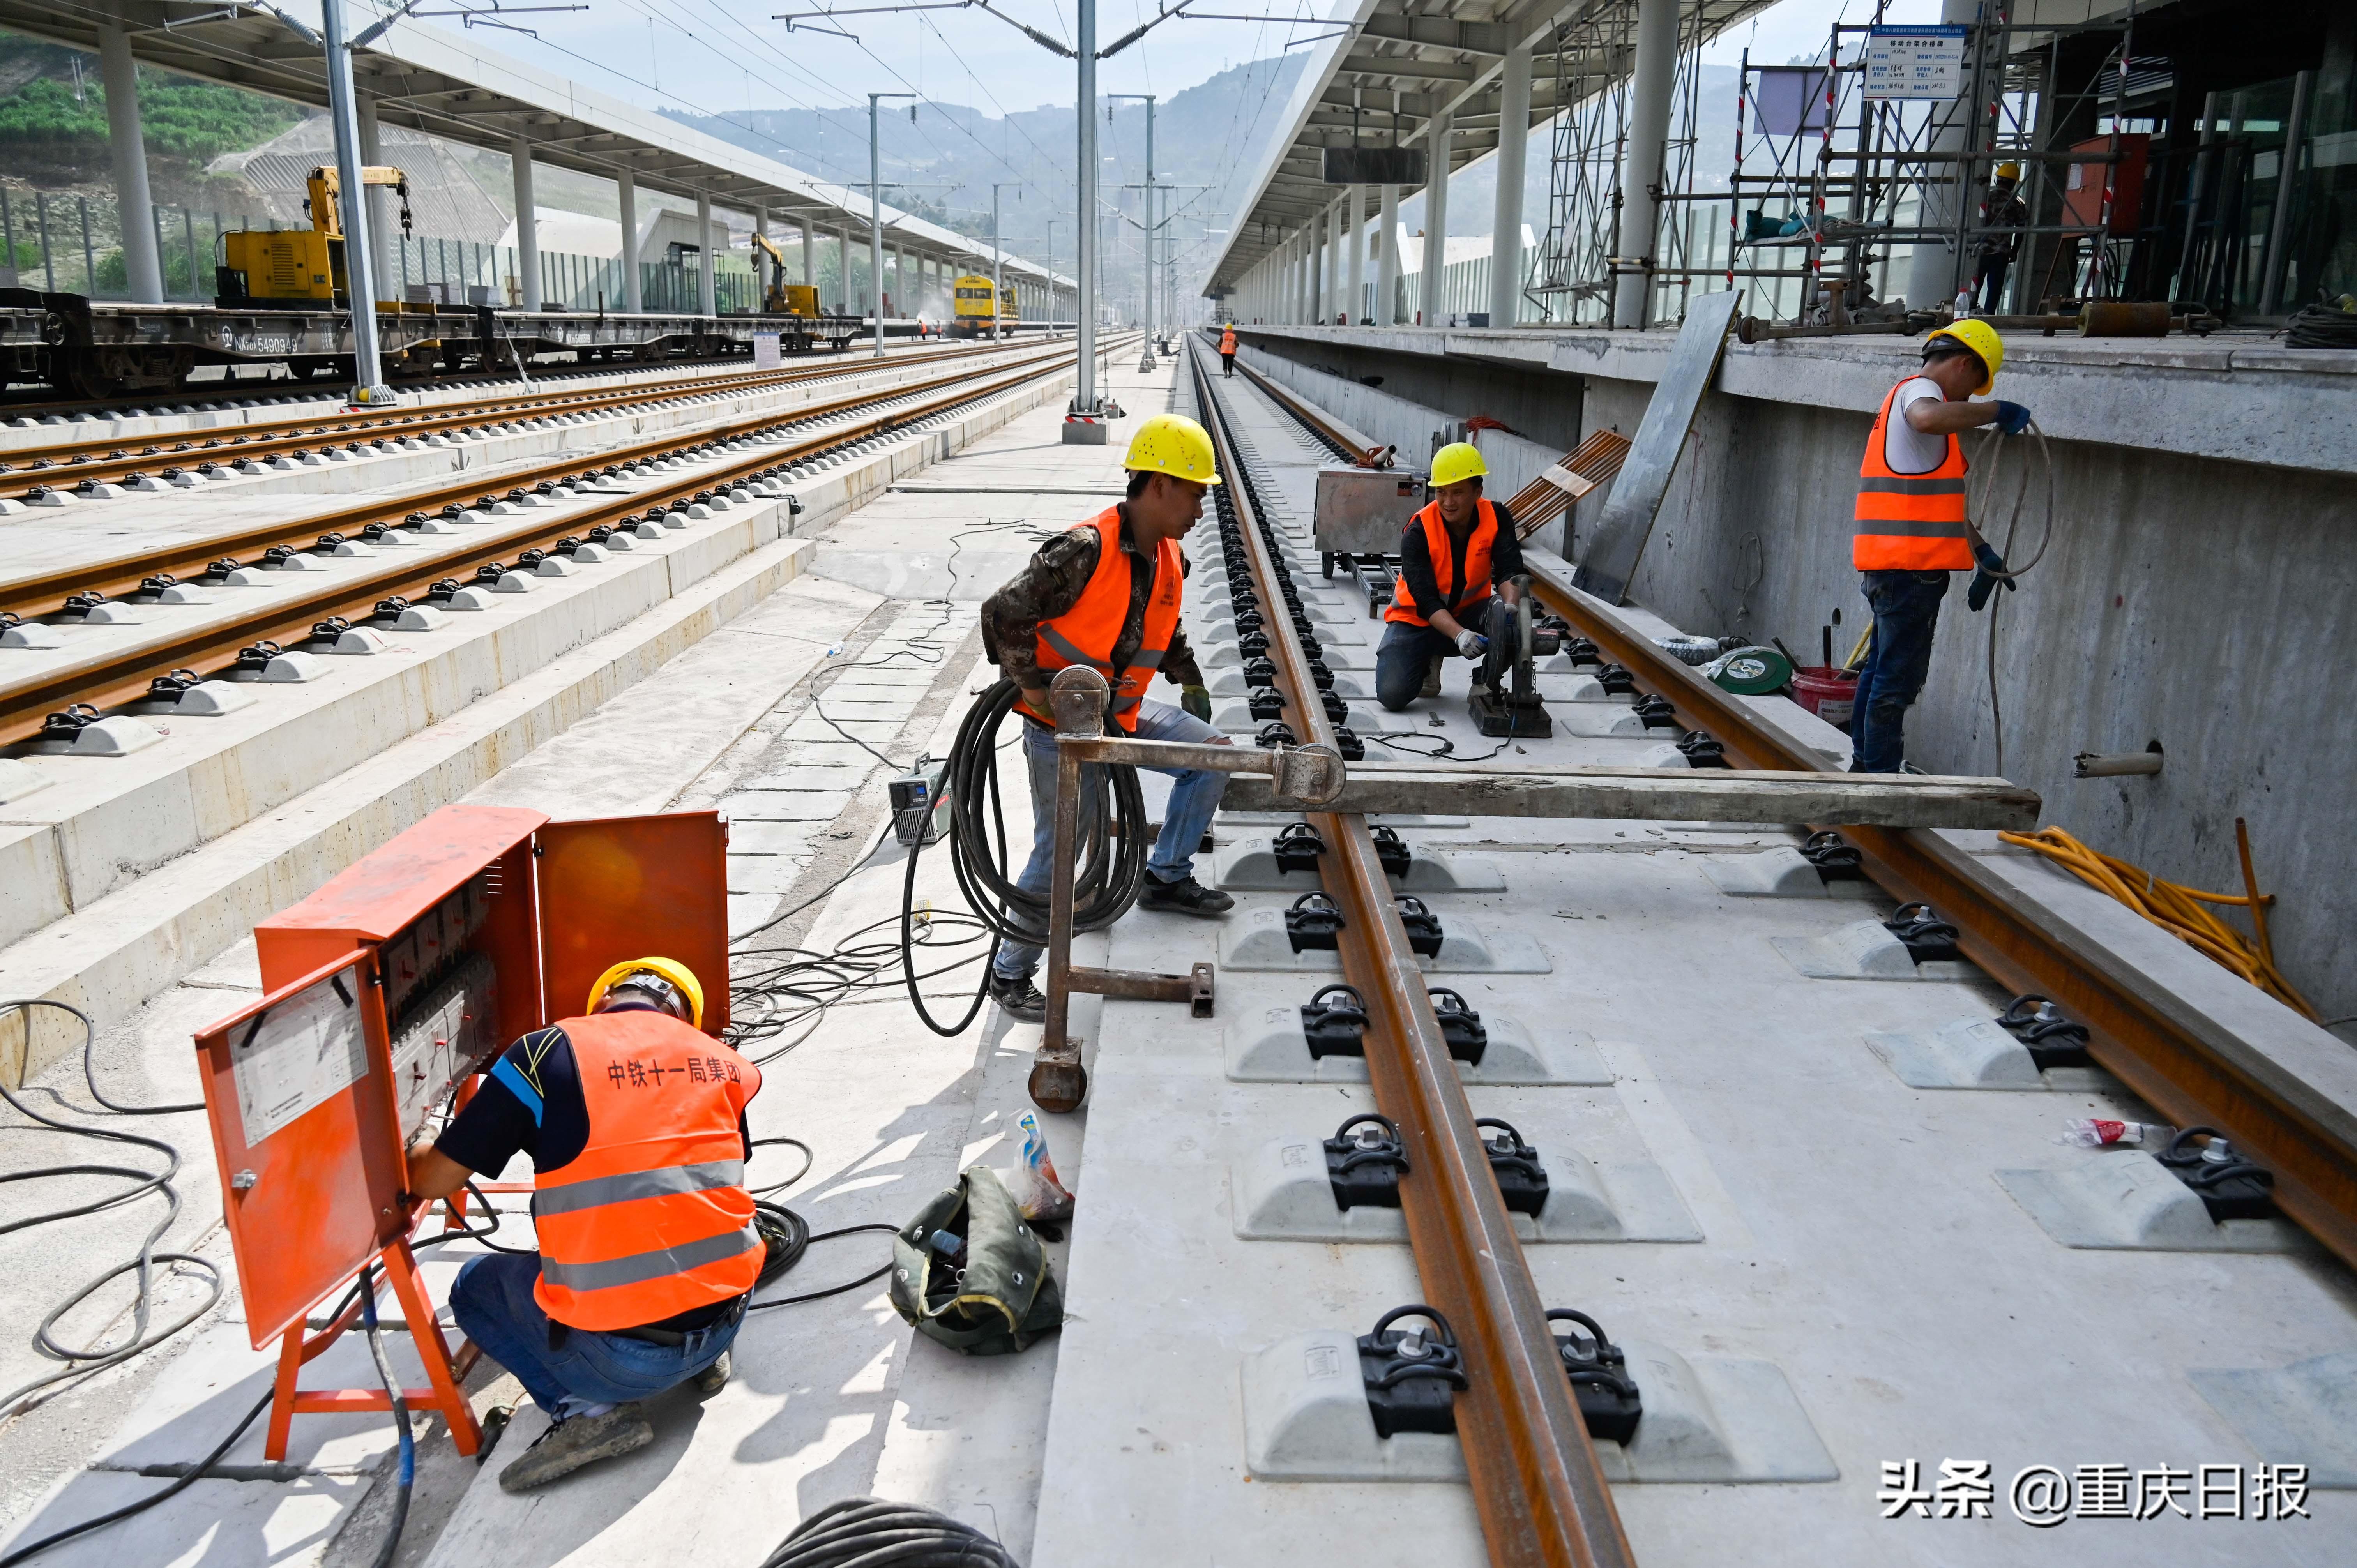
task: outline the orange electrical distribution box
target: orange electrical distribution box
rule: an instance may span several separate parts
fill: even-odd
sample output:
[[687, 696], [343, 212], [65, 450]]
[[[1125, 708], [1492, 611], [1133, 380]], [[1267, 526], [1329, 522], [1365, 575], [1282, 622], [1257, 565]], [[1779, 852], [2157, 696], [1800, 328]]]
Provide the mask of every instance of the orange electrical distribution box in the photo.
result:
[[[503, 1047], [529, 1030], [583, 1012], [593, 981], [616, 961], [659, 954], [686, 963], [705, 984], [705, 1030], [717, 1036], [728, 1022], [725, 824], [711, 811], [556, 823], [534, 810], [454, 805], [435, 812], [255, 929], [264, 997], [196, 1036], [230, 1230], [253, 1344], [282, 1339], [280, 1381], [268, 1452], [279, 1459], [294, 1412], [387, 1408], [382, 1391], [296, 1391], [295, 1373], [351, 1324], [358, 1304], [318, 1337], [305, 1338], [305, 1314], [381, 1257], [412, 1325], [433, 1321], [407, 1241], [418, 1211], [404, 1198], [406, 1143], [431, 1112]], [[433, 1333], [413, 1336], [434, 1387], [410, 1395], [417, 1404], [445, 1407], [462, 1452], [472, 1452], [475, 1433], [447, 1348]]]
[[2093, 156], [2115, 156], [2117, 161], [2068, 165], [2062, 203], [2064, 224], [2076, 227], [2099, 228], [2114, 237], [2132, 236], [2139, 228], [2150, 136], [2138, 132], [2094, 138], [2072, 144], [2070, 151]]

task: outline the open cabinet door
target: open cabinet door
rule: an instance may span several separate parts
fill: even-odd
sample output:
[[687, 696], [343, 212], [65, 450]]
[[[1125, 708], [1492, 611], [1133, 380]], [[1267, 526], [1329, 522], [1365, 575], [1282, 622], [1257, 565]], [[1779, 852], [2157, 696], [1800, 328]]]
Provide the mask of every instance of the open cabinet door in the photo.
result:
[[247, 1325], [257, 1350], [302, 1321], [309, 1307], [349, 1280], [377, 1251], [407, 1232], [409, 1216], [400, 1198], [407, 1176], [392, 1090], [385, 1021], [371, 951], [350, 953], [198, 1034], [196, 1043]]
[[726, 827], [715, 811], [546, 823], [538, 832], [536, 858], [545, 1023], [580, 1015], [597, 978], [616, 962], [654, 955], [675, 960], [694, 971], [705, 993], [704, 1031], [717, 1037], [729, 1021]]

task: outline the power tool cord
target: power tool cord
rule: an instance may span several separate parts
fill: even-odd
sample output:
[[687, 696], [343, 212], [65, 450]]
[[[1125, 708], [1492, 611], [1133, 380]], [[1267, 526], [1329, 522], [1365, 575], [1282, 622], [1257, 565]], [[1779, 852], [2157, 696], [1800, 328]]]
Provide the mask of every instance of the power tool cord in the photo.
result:
[[396, 1487], [392, 1517], [384, 1531], [373, 1562], [373, 1568], [390, 1568], [397, 1552], [410, 1506], [415, 1475], [415, 1444], [414, 1427], [402, 1386], [385, 1348], [376, 1305], [376, 1277], [373, 1263], [362, 1267], [359, 1283], [365, 1334], [371, 1357], [386, 1392], [398, 1433]]
[[[2047, 436], [2032, 419], [2027, 433], [2035, 436], [2038, 460], [2044, 471], [2045, 497], [2042, 527], [2036, 551], [2027, 560], [2016, 564], [2011, 558], [2030, 485], [2029, 464], [2021, 465], [2005, 524], [2002, 542], [1989, 542], [2007, 568], [1989, 575], [2009, 586], [2040, 564], [2052, 542], [2057, 507], [2057, 478]], [[2003, 585], [1991, 593], [1985, 670], [1990, 702], [1995, 757], [1994, 772], [2001, 777], [2005, 770], [2003, 714], [1997, 678], [1997, 652], [2001, 607], [2006, 590]], [[1968, 516], [1984, 516], [1998, 492], [2004, 455], [2011, 439], [1991, 428], [1979, 444], [1978, 455], [1986, 461], [1974, 467], [1986, 471], [1978, 498], [1980, 504], [1968, 507]]]
[[760, 1568], [1020, 1568], [1006, 1549], [971, 1525], [922, 1507], [856, 1497], [830, 1505], [804, 1520], [762, 1563]]

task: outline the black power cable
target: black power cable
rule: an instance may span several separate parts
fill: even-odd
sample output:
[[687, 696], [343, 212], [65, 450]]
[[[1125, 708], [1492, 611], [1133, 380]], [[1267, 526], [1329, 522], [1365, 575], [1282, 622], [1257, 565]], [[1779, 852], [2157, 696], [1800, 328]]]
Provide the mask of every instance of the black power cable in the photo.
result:
[[923, 1507], [857, 1497], [831, 1505], [805, 1520], [763, 1563], [760, 1568], [1021, 1568], [1006, 1549], [974, 1527]]

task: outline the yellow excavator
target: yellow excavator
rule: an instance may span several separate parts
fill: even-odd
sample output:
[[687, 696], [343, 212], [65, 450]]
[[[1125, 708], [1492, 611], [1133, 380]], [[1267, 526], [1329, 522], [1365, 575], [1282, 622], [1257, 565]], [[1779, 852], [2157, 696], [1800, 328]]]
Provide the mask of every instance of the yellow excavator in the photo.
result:
[[755, 250], [767, 255], [770, 263], [770, 279], [766, 288], [763, 307], [764, 314], [815, 318], [820, 316], [817, 289], [813, 286], [787, 284], [786, 261], [780, 248], [765, 234], [756, 231], [751, 237]]
[[[243, 231], [222, 234], [222, 263], [218, 271], [217, 287], [223, 308], [247, 304], [350, 304], [339, 208], [340, 177], [336, 166], [317, 166], [309, 175], [307, 206], [313, 227], [307, 231]], [[404, 236], [411, 231], [412, 219], [406, 174], [396, 166], [369, 166], [359, 170], [362, 186], [391, 188], [401, 199], [400, 220]]]

